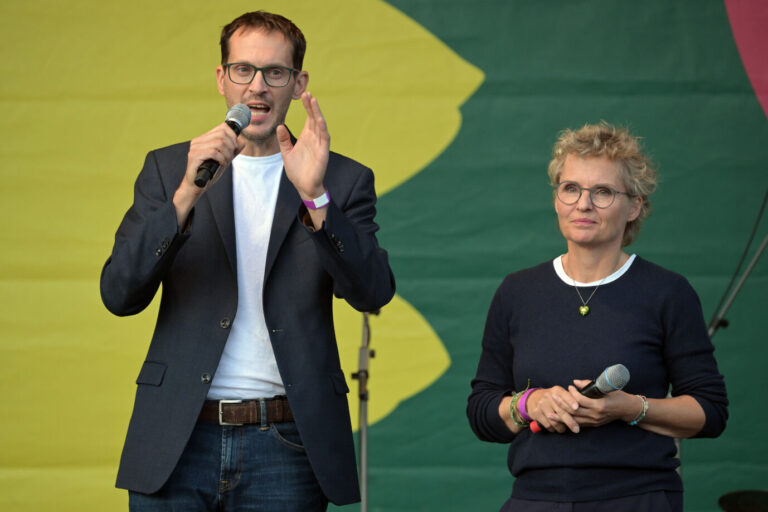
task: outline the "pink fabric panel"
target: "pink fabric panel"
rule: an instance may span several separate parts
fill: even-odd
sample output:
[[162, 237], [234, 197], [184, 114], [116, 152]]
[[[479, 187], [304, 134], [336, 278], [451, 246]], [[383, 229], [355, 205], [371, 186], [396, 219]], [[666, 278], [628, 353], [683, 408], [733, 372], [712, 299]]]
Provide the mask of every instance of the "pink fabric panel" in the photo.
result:
[[768, 2], [764, 0], [725, 0], [725, 4], [735, 40], [743, 63], [751, 83], [766, 116], [768, 116]]

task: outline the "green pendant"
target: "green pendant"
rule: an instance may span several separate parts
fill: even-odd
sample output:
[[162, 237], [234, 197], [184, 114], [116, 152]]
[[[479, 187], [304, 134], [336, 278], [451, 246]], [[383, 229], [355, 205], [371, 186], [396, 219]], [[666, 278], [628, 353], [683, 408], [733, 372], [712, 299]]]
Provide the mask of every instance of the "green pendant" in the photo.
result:
[[584, 305], [579, 307], [579, 311], [582, 316], [585, 316], [589, 313], [590, 309], [587, 305]]

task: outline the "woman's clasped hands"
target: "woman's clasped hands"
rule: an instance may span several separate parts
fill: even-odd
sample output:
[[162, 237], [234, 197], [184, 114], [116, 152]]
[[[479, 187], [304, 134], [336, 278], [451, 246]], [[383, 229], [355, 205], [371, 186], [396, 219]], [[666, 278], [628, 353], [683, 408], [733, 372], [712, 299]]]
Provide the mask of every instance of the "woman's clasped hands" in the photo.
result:
[[591, 381], [577, 379], [566, 389], [560, 386], [537, 389], [530, 395], [526, 404], [527, 413], [541, 428], [551, 432], [564, 433], [568, 431], [575, 433], [579, 433], [582, 427], [596, 427], [618, 419], [628, 422], [632, 420], [643, 407], [642, 401], [639, 397], [620, 391], [615, 391], [600, 398], [588, 398], [578, 391]]

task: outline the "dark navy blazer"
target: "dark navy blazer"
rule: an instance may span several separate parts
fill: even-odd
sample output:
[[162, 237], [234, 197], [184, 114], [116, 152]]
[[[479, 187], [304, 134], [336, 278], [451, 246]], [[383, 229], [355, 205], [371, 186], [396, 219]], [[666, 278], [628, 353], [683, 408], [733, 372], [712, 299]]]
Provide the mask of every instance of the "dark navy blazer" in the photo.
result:
[[[136, 398], [117, 477], [117, 487], [150, 494], [160, 489], [174, 470], [193, 429], [215, 373], [237, 309], [236, 249], [231, 169], [203, 195], [191, 213], [189, 230], [179, 233], [172, 197], [185, 172], [189, 142], [149, 152], [135, 186], [134, 202], [117, 230], [113, 250], [101, 273], [101, 295], [105, 306], [116, 315], [134, 315], [148, 306], [162, 283], [162, 296], [156, 326], [145, 361], [138, 376]], [[263, 294], [264, 312], [276, 360], [303, 444], [320, 485], [330, 501], [342, 505], [360, 500], [347, 399], [348, 387], [340, 366], [332, 318], [332, 297], [334, 293], [362, 312], [378, 309], [392, 299], [395, 287], [386, 252], [378, 246], [374, 219], [376, 198], [371, 170], [346, 157], [331, 152], [324, 183], [332, 198], [323, 228], [313, 233], [299, 221], [305, 207], [283, 171], [267, 254]]]

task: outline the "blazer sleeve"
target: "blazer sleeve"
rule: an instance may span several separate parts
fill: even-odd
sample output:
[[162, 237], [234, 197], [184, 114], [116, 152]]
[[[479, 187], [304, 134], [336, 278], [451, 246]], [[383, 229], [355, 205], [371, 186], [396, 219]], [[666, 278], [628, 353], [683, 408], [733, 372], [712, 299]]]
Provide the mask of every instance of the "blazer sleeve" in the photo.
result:
[[[157, 151], [147, 154], [143, 168], [135, 183], [133, 204], [126, 213], [116, 233], [113, 249], [102, 270], [100, 284], [102, 301], [109, 311], [120, 316], [136, 314], [150, 304], [167, 270], [179, 249], [190, 235], [179, 233], [172, 197], [178, 183], [165, 183], [160, 170]], [[177, 148], [177, 152], [186, 152], [183, 148]]]
[[[361, 166], [362, 170], [352, 184], [348, 194], [335, 194], [331, 187], [331, 199], [325, 221], [321, 229], [310, 234], [315, 243], [321, 264], [334, 280], [334, 293], [337, 297], [344, 298], [351, 306], [360, 311], [375, 311], [389, 302], [395, 293], [395, 280], [389, 265], [387, 252], [379, 246], [375, 233], [379, 229], [374, 220], [376, 212], [376, 197], [373, 174], [370, 169]], [[304, 214], [306, 207], [302, 205], [299, 212], [300, 219]]]

